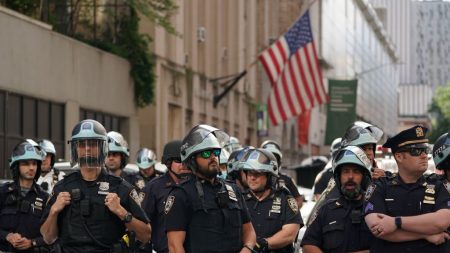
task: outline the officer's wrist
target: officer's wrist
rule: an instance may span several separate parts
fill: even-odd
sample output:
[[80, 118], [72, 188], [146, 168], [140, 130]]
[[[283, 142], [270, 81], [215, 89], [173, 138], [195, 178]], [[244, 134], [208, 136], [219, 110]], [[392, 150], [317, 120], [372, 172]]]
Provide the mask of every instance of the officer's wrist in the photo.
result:
[[253, 253], [254, 251], [253, 250], [253, 246], [246, 244], [244, 244], [243, 249], [245, 249], [247, 253], [248, 252]]

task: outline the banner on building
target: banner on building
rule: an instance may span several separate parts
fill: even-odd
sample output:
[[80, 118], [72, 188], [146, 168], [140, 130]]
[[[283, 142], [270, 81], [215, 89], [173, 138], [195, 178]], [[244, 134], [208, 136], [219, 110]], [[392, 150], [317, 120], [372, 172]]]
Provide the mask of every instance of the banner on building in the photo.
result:
[[307, 110], [301, 114], [297, 117], [298, 122], [297, 123], [297, 141], [298, 145], [304, 145], [308, 144], [309, 140], [309, 132], [311, 117], [311, 110]]
[[350, 124], [356, 120], [356, 106], [357, 84], [357, 80], [333, 80], [329, 79], [328, 82], [329, 86], [328, 93], [330, 99], [327, 108], [327, 116], [326, 133], [325, 144], [329, 146], [335, 138], [342, 137], [346, 129]]
[[268, 116], [267, 105], [265, 104], [258, 104], [257, 107], [257, 136], [260, 137], [267, 137], [268, 135]]

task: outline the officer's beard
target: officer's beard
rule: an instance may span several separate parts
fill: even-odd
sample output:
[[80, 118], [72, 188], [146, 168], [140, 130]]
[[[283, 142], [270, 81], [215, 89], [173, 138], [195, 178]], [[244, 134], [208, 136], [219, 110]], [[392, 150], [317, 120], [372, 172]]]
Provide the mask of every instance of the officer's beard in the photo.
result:
[[205, 169], [198, 167], [197, 172], [199, 174], [206, 179], [210, 180], [216, 178], [220, 169], [218, 164], [215, 162], [211, 162], [208, 166], [208, 167], [209, 168]]
[[97, 157], [86, 156], [88, 157], [80, 157], [79, 160], [80, 168], [83, 167], [94, 168], [99, 167], [102, 165]]
[[[361, 185], [357, 184], [352, 181], [348, 182], [347, 182], [343, 185], [341, 185], [341, 192], [347, 199], [354, 200], [358, 199], [361, 196], [362, 192]], [[347, 186], [348, 185], [352, 185], [355, 187], [351, 190], [347, 190], [345, 186]]]

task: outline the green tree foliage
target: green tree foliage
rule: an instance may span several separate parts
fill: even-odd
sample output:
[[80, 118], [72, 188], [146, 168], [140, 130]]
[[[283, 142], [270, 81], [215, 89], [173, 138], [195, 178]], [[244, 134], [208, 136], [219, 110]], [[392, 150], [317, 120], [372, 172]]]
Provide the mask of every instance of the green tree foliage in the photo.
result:
[[[55, 30], [109, 52], [128, 59], [131, 66], [130, 74], [134, 81], [135, 102], [137, 106], [143, 107], [152, 103], [154, 95], [154, 84], [156, 77], [154, 73], [154, 60], [149, 50], [149, 44], [152, 40], [148, 35], [139, 33], [139, 26], [140, 16], [162, 27], [170, 34], [180, 36], [170, 21], [170, 16], [174, 14], [178, 9], [173, 0], [141, 0], [105, 1], [103, 6], [99, 0], [74, 0], [70, 1], [58, 0], [0, 0], [0, 4], [30, 16], [36, 16], [52, 24]], [[103, 22], [96, 21], [95, 13], [102, 9], [102, 13], [105, 17]], [[121, 7], [126, 6], [126, 11], [120, 10], [118, 15], [117, 9], [107, 9], [114, 6], [116, 2]]]
[[434, 142], [439, 136], [446, 132], [450, 131], [450, 83], [446, 86], [441, 86], [436, 89], [429, 112], [431, 113], [433, 118], [432, 123], [433, 129], [430, 138], [430, 142]]

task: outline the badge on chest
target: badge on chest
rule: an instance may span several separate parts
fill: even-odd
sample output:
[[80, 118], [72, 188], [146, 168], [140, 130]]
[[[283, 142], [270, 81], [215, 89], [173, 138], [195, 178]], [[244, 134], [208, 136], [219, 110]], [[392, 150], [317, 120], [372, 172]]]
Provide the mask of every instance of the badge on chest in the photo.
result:
[[269, 217], [271, 214], [272, 213], [281, 213], [281, 198], [279, 197], [275, 197], [273, 200], [271, 209], [269, 213]]
[[99, 186], [99, 189], [98, 194], [101, 195], [107, 195], [109, 192], [109, 182], [98, 182]]

